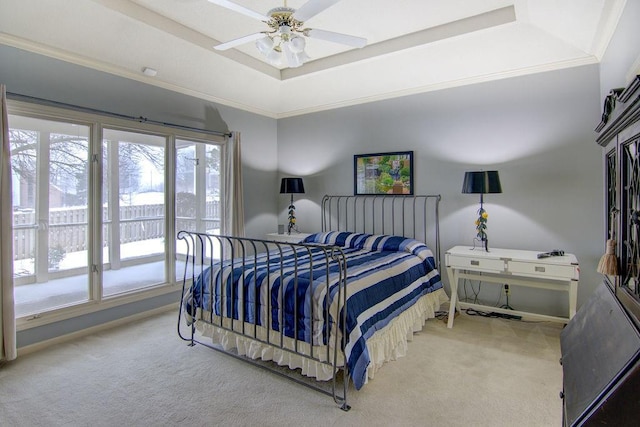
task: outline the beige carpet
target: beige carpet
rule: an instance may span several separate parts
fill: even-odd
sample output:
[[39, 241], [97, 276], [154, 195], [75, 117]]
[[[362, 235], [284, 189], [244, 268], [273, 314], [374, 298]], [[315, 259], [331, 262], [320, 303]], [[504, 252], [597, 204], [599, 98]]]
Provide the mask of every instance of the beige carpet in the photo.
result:
[[456, 318], [454, 328], [449, 330], [441, 320], [431, 320], [409, 345], [409, 355], [386, 365], [362, 390], [350, 392], [351, 412], [341, 411], [329, 397], [202, 346], [189, 347], [176, 336], [175, 314], [167, 313], [22, 357], [0, 368], [0, 426], [216, 426], [220, 425], [277, 426], [555, 426], [561, 425], [561, 376], [559, 341], [561, 325], [545, 323], [527, 323], [462, 315]]

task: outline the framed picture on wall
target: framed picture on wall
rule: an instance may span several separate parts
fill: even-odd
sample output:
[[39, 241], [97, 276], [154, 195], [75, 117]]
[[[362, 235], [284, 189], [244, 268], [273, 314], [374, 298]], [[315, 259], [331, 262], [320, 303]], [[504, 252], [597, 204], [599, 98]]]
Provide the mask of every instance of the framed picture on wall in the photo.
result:
[[414, 195], [413, 174], [413, 151], [405, 151], [401, 152], [395, 152], [354, 155], [354, 195], [377, 195], [381, 194], [392, 195]]

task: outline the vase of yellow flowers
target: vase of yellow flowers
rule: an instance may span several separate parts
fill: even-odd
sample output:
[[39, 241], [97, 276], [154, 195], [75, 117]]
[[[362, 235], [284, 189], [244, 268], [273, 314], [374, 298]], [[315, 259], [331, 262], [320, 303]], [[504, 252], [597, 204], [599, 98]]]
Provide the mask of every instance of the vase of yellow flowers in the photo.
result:
[[488, 239], [486, 231], [487, 227], [488, 214], [482, 206], [478, 211], [478, 217], [475, 222], [477, 235], [477, 239], [481, 242], [483, 248], [488, 252]]
[[287, 233], [289, 234], [293, 231], [297, 231], [296, 224], [295, 210], [295, 206], [291, 203], [288, 208], [288, 229]]

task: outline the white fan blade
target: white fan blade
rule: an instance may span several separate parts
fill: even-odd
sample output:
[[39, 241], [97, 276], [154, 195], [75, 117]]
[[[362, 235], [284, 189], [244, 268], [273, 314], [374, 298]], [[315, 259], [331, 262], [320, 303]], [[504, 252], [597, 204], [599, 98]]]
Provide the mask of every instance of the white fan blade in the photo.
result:
[[331, 6], [341, 0], [309, 0], [309, 1], [296, 10], [293, 15], [295, 19], [303, 22], [307, 20]]
[[340, 33], [333, 32], [324, 30], [314, 29], [304, 29], [304, 35], [310, 37], [347, 45], [359, 48], [366, 46], [368, 39]]
[[261, 21], [269, 21], [270, 17], [260, 13], [254, 11], [238, 4], [227, 0], [207, 0], [212, 3], [226, 8], [245, 15]]
[[213, 47], [214, 49], [223, 51], [252, 41], [260, 39], [266, 36], [264, 33], [260, 32], [261, 33], [256, 33], [249, 35], [236, 39], [230, 41]]

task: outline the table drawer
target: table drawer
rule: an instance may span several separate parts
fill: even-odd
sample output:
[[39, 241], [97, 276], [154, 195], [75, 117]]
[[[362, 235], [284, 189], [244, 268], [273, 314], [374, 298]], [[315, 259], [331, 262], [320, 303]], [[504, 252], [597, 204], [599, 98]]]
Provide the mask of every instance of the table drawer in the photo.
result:
[[544, 277], [568, 280], [578, 280], [578, 275], [576, 266], [570, 265], [562, 265], [515, 261], [508, 261], [508, 271], [513, 274], [518, 275], [524, 275], [532, 277]]
[[505, 264], [504, 260], [498, 259], [486, 259], [478, 257], [472, 257], [453, 255], [447, 255], [447, 264], [449, 267], [461, 269], [469, 269], [481, 271], [498, 272], [505, 272]]

